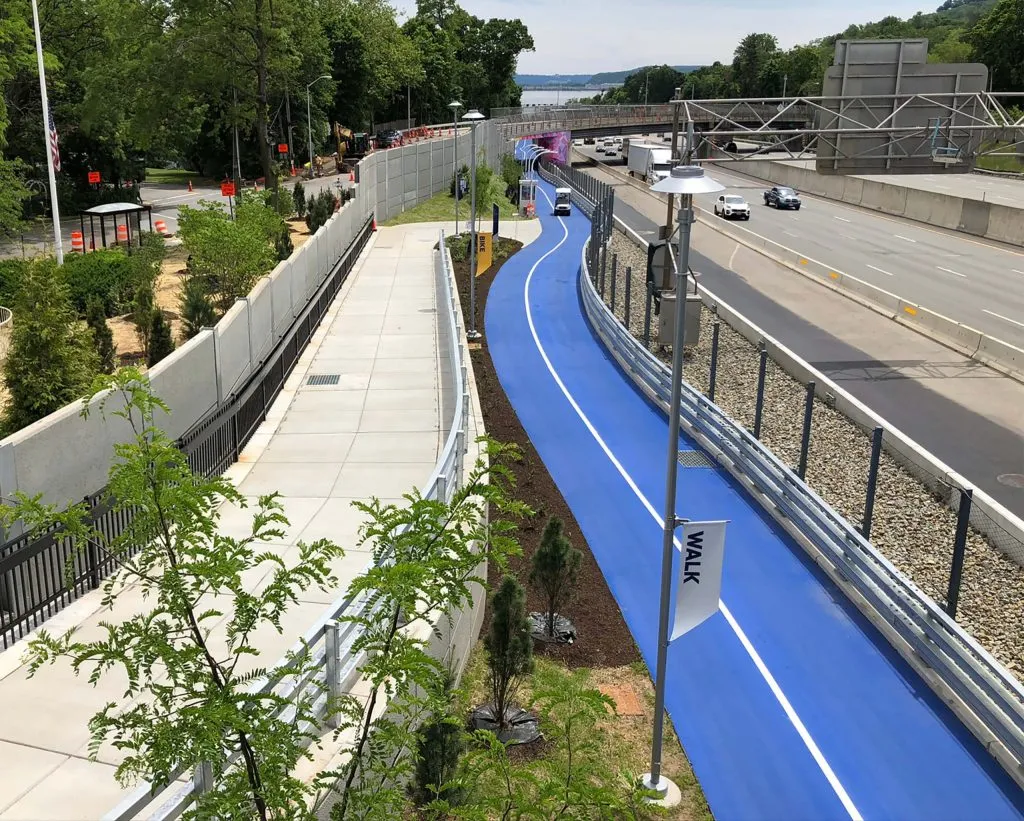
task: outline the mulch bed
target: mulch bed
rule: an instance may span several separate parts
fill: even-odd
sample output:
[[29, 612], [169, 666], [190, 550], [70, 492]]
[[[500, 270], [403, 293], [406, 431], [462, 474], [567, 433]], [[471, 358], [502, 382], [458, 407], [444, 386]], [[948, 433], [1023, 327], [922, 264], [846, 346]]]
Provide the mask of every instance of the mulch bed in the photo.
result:
[[[542, 599], [528, 585], [531, 557], [539, 545], [541, 534], [549, 517], [557, 516], [563, 520], [566, 535], [584, 555], [575, 597], [564, 610], [578, 629], [578, 640], [570, 646], [535, 642], [535, 654], [557, 660], [569, 667], [619, 667], [642, 659], [617, 605], [573, 515], [521, 425], [499, 381], [487, 347], [485, 336], [480, 347], [470, 351], [487, 434], [498, 442], [518, 444], [523, 460], [512, 466], [516, 481], [515, 495], [537, 512], [533, 518], [520, 523], [519, 535], [524, 555], [511, 559], [511, 568], [526, 588], [528, 608], [543, 611]], [[478, 329], [485, 331], [483, 318], [490, 286], [506, 259], [477, 279]], [[467, 262], [455, 262], [454, 266], [464, 317], [469, 313], [469, 271]], [[489, 582], [496, 588], [500, 581], [492, 565]]]

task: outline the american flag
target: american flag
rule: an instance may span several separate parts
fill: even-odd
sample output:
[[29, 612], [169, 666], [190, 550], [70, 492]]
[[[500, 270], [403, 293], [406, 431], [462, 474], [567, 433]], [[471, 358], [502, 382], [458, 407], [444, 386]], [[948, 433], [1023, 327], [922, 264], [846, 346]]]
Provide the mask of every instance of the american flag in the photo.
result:
[[61, 164], [58, 140], [58, 136], [52, 114], [48, 112], [48, 121], [49, 145], [52, 157], [54, 171], [58, 173], [61, 169]]

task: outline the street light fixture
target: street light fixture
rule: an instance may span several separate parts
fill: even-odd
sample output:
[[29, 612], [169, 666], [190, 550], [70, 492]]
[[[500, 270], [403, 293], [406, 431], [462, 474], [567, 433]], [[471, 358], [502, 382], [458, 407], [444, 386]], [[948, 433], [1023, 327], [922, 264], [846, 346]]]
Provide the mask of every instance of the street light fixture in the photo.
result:
[[477, 215], [476, 192], [476, 172], [477, 162], [476, 131], [478, 123], [486, 118], [477, 109], [471, 109], [461, 118], [470, 124], [471, 134], [471, 179], [470, 183], [471, 191], [471, 243], [470, 288], [470, 318], [467, 339], [477, 340], [482, 336], [476, 327], [476, 288], [475, 283], [477, 268]]
[[676, 195], [680, 198], [677, 216], [679, 224], [678, 254], [676, 262], [675, 315], [667, 463], [665, 485], [665, 502], [659, 631], [655, 677], [655, 698], [651, 769], [643, 777], [643, 786], [665, 800], [679, 789], [661, 774], [665, 689], [665, 674], [669, 641], [669, 624], [675, 530], [683, 521], [676, 516], [676, 499], [678, 468], [678, 454], [686, 295], [688, 278], [690, 237], [693, 218], [692, 203], [694, 194], [709, 193], [724, 190], [724, 186], [706, 176], [701, 166], [683, 165], [673, 168], [670, 174], [652, 186], [651, 191]]
[[453, 178], [455, 182], [455, 236], [459, 236], [459, 208], [460, 194], [458, 182], [458, 167], [457, 163], [458, 151], [458, 111], [463, 107], [460, 101], [455, 100], [448, 104], [448, 108], [452, 111], [453, 119]]
[[310, 178], [313, 178], [315, 171], [311, 122], [311, 88], [318, 82], [325, 79], [331, 79], [331, 75], [327, 74], [323, 74], [311, 82], [307, 86], [307, 129], [310, 169]]

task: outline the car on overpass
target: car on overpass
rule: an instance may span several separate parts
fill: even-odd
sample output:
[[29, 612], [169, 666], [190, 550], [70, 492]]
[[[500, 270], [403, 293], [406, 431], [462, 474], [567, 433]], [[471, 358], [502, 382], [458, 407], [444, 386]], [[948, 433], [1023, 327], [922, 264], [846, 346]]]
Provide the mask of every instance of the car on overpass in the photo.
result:
[[764, 205], [773, 205], [778, 209], [787, 209], [800, 210], [801, 205], [801, 201], [798, 195], [794, 189], [783, 186], [775, 186], [764, 192]]
[[716, 216], [720, 216], [728, 219], [732, 218], [746, 220], [750, 220], [750, 206], [742, 196], [731, 194], [726, 194], [718, 197], [714, 207], [714, 212]]

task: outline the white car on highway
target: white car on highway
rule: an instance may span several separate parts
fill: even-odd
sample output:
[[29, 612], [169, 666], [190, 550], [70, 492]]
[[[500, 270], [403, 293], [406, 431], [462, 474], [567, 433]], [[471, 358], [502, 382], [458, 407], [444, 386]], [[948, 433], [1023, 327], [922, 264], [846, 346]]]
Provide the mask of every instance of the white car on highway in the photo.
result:
[[714, 207], [714, 212], [716, 216], [721, 216], [725, 218], [733, 218], [749, 220], [750, 216], [750, 206], [743, 197], [736, 195], [720, 195], [717, 200]]

